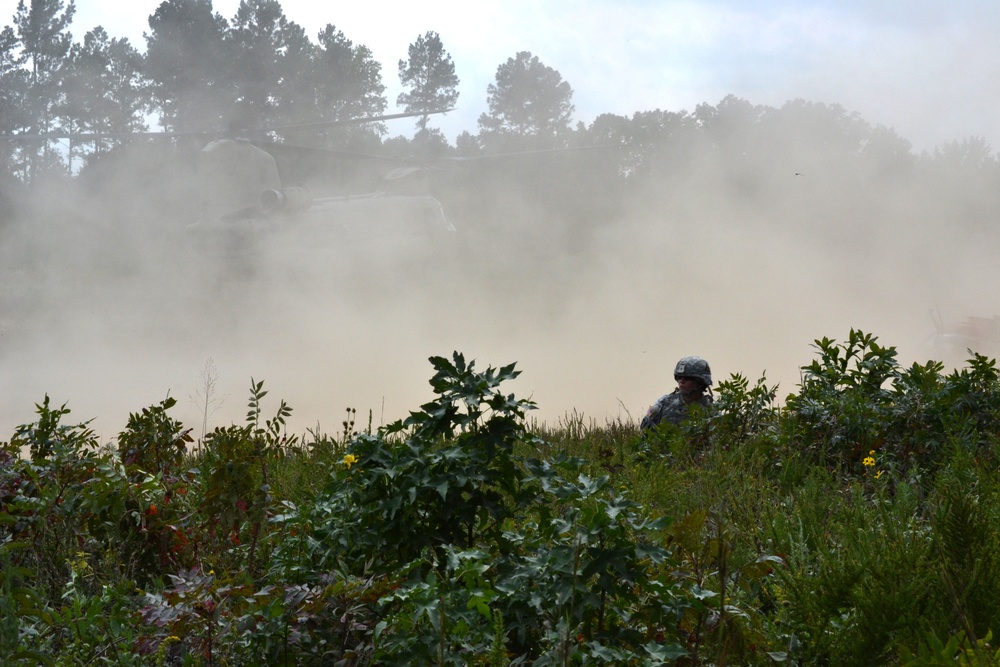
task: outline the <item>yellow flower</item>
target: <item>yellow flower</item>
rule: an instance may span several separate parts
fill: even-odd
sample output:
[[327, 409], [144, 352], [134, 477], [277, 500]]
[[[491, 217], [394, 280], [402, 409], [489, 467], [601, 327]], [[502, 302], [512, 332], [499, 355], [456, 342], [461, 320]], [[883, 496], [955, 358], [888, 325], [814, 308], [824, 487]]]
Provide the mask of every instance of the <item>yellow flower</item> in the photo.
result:
[[875, 479], [879, 479], [882, 476], [883, 472], [882, 470], [879, 470], [874, 476]]
[[358, 461], [358, 459], [355, 455], [351, 454], [346, 454], [343, 460], [344, 465], [349, 469], [350, 469], [352, 465]]
[[875, 465], [875, 459], [871, 456], [867, 456], [869, 457], [864, 458], [862, 462], [864, 466], [870, 467]]

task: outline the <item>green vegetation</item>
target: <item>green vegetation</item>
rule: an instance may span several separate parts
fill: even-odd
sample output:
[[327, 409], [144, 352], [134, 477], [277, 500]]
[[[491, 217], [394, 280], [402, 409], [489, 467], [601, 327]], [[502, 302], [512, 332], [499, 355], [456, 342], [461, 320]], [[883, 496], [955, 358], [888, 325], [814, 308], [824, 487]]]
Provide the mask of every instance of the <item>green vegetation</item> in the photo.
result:
[[718, 385], [717, 409], [677, 427], [667, 425], [643, 437], [632, 423], [589, 424], [575, 414], [556, 426], [526, 426], [532, 403], [503, 392], [502, 384], [518, 375], [513, 365], [480, 370], [460, 354], [432, 358], [435, 399], [389, 427], [358, 432], [350, 409], [340, 436], [291, 437], [284, 426], [291, 409], [282, 402], [268, 420], [262, 382], [252, 382], [246, 424], [212, 430], [192, 449], [190, 431], [168, 415], [173, 399], [131, 415], [115, 446], [101, 445], [86, 424], [67, 425], [68, 408], [39, 403], [36, 422], [19, 427], [0, 451], [0, 660], [5, 665], [772, 665], [993, 665], [1000, 660], [992, 639], [1000, 624], [1000, 482], [995, 474], [1000, 423], [1000, 377], [994, 361], [977, 355], [947, 376], [936, 361], [903, 369], [874, 336], [853, 330], [846, 341], [820, 340], [797, 393], [775, 406], [776, 388], [735, 375]]

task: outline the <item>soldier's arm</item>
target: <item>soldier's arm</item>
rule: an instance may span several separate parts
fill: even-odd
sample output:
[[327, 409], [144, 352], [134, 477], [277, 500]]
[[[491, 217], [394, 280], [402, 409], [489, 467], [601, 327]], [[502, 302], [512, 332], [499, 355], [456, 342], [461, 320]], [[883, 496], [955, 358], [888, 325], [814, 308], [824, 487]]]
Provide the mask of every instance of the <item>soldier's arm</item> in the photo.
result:
[[640, 426], [642, 430], [650, 429], [656, 426], [661, 420], [665, 396], [659, 398], [648, 410], [646, 414], [641, 421]]

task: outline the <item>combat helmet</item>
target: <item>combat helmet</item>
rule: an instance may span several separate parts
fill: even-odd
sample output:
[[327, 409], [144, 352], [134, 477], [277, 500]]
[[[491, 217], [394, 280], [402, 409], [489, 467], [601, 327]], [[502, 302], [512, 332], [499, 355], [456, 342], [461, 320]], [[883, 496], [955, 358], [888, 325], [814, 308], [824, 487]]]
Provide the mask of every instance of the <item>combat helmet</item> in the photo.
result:
[[677, 363], [674, 370], [674, 376], [675, 380], [681, 377], [686, 377], [699, 379], [707, 386], [712, 386], [712, 379], [710, 366], [706, 360], [697, 356], [687, 356], [680, 359]]

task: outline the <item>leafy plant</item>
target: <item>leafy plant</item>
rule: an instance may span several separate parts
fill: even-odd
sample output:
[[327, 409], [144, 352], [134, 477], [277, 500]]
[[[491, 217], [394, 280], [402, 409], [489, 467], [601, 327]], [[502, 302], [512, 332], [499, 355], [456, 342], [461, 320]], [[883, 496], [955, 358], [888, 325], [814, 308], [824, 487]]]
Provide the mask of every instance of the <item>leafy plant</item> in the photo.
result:
[[431, 560], [415, 559], [400, 573], [405, 583], [378, 601], [387, 615], [377, 625], [374, 632], [375, 658], [378, 664], [393, 665], [429, 664], [462, 666], [476, 663], [480, 657], [494, 652], [496, 626], [490, 604], [497, 595], [485, 575], [490, 566], [490, 555], [479, 550], [459, 551], [446, 546], [444, 562], [437, 562], [434, 550], [426, 553]]
[[65, 564], [77, 553], [81, 541], [87, 534], [86, 516], [79, 509], [103, 503], [94, 494], [95, 489], [100, 489], [98, 471], [104, 468], [108, 455], [101, 452], [93, 432], [85, 424], [69, 425], [61, 423], [63, 417], [71, 412], [64, 406], [52, 409], [47, 395], [42, 404], [36, 404], [38, 422], [17, 427], [9, 446], [12, 453], [27, 449], [31, 452], [31, 460], [13, 459], [0, 470], [0, 490], [3, 502], [0, 511], [5, 526], [0, 529], [0, 535], [28, 545], [26, 549], [18, 551], [17, 564], [29, 568], [36, 578], [35, 585], [43, 600], [56, 600], [66, 580]]
[[[503, 524], [531, 499], [532, 490], [522, 484], [525, 474], [512, 455], [515, 442], [529, 440], [523, 424], [524, 413], [534, 404], [500, 392], [498, 385], [519, 375], [512, 365], [479, 372], [457, 352], [451, 361], [436, 356], [430, 359], [436, 371], [431, 383], [439, 399], [372, 435], [358, 435], [346, 450], [345, 463], [334, 470], [326, 494], [317, 504], [328, 507], [325, 519], [315, 522], [324, 542], [340, 552], [329, 556], [387, 567], [412, 561], [427, 548], [440, 549], [447, 545], [473, 549], [479, 542], [503, 543]], [[330, 519], [350, 515], [349, 522]]]
[[119, 434], [117, 439], [119, 456], [130, 476], [140, 477], [145, 473], [161, 475], [171, 480], [179, 469], [187, 452], [187, 447], [193, 440], [190, 429], [185, 429], [181, 423], [169, 417], [166, 412], [177, 403], [175, 398], [167, 397], [159, 405], [145, 408], [139, 413], [134, 413], [129, 416], [126, 430]]
[[1000, 664], [1000, 650], [994, 651], [990, 645], [993, 633], [988, 633], [985, 637], [974, 642], [969, 639], [962, 630], [942, 642], [935, 633], [930, 632], [914, 653], [905, 647], [901, 647], [898, 665], [902, 667], [939, 667], [953, 665], [957, 667], [993, 667]]
[[[657, 544], [657, 535], [669, 522], [664, 519], [649, 520], [636, 511], [640, 508], [622, 495], [609, 494], [609, 478], [591, 479], [582, 475], [574, 482], [567, 481], [561, 472], [580, 463], [561, 459], [552, 463], [539, 461], [526, 463], [549, 497], [531, 508], [530, 517], [519, 531], [510, 533], [510, 539], [519, 546], [516, 557], [498, 566], [502, 573], [495, 586], [506, 595], [506, 616], [523, 653], [538, 652], [538, 664], [555, 664], [595, 649], [595, 660], [603, 653], [610, 663], [620, 659], [598, 646], [636, 650], [650, 642], [670, 645], [682, 614], [689, 602], [674, 575], [669, 552]], [[673, 642], [673, 657], [683, 655], [685, 650]]]
[[790, 418], [783, 426], [794, 430], [791, 436], [804, 443], [816, 462], [825, 465], [847, 465], [860, 459], [864, 453], [881, 446], [885, 440], [883, 410], [892, 400], [892, 389], [887, 385], [899, 375], [895, 348], [878, 345], [876, 336], [852, 329], [845, 344], [838, 344], [830, 338], [817, 339], [814, 344], [821, 357], [803, 368], [803, 378], [799, 394], [788, 396], [786, 408]]
[[777, 385], [767, 386], [765, 377], [759, 378], [751, 388], [748, 379], [740, 374], [734, 374], [729, 379], [718, 382], [718, 397], [714, 404], [714, 413], [712, 421], [713, 437], [716, 442], [725, 444], [741, 442], [751, 436], [773, 427], [777, 421], [779, 413], [774, 403], [777, 391]]
[[286, 435], [285, 423], [293, 410], [282, 400], [275, 415], [260, 425], [262, 411], [261, 402], [268, 392], [263, 389], [263, 382], [251, 381], [251, 391], [245, 425], [216, 428], [204, 438], [200, 466], [205, 483], [201, 500], [203, 513], [208, 519], [208, 528], [211, 534], [236, 546], [242, 544], [244, 523], [248, 524], [250, 541], [247, 557], [247, 572], [253, 577], [256, 572], [256, 556], [262, 529], [272, 509], [271, 465], [285, 455], [286, 449], [296, 445], [299, 437]]

